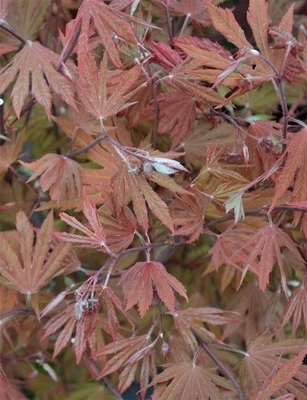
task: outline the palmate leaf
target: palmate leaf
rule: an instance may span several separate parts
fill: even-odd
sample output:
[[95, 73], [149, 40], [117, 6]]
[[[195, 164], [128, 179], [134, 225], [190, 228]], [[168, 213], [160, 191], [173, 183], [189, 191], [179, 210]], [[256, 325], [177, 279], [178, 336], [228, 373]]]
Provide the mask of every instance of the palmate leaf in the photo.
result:
[[119, 284], [122, 285], [126, 303], [126, 309], [130, 309], [133, 305], [138, 304], [139, 312], [142, 318], [146, 313], [153, 299], [153, 291], [155, 290], [160, 298], [171, 312], [175, 312], [175, 300], [174, 291], [178, 292], [183, 297], [188, 301], [185, 288], [177, 279], [167, 272], [164, 266], [160, 262], [152, 261], [148, 261], [146, 262], [137, 262], [134, 266], [123, 272]]
[[287, 247], [298, 261], [304, 262], [300, 253], [296, 247], [295, 244], [283, 230], [272, 224], [268, 224], [260, 229], [242, 246], [242, 250], [244, 249], [247, 256], [248, 254], [245, 266], [245, 270], [249, 269], [252, 265], [254, 271], [258, 276], [260, 290], [265, 290], [269, 282], [269, 276], [273, 268], [275, 262], [277, 261], [280, 270], [282, 287], [285, 293], [287, 292], [287, 280], [284, 269], [283, 257], [282, 254], [281, 247]]
[[175, 227], [175, 234], [178, 235], [188, 236], [187, 243], [191, 243], [197, 240], [203, 232], [203, 228], [204, 222], [205, 211], [210, 201], [211, 200], [209, 196], [205, 196], [201, 193], [197, 192], [194, 193], [192, 192], [195, 196], [188, 195], [178, 196], [171, 204], [170, 209], [172, 217], [173, 222]]
[[71, 233], [54, 231], [53, 234], [54, 236], [63, 241], [69, 242], [75, 244], [76, 246], [88, 248], [95, 248], [100, 250], [109, 254], [113, 254], [106, 244], [106, 237], [100, 217], [97, 210], [95, 206], [91, 204], [91, 203], [84, 189], [83, 194], [83, 213], [89, 223], [91, 229], [90, 229], [84, 225], [75, 218], [63, 212], [59, 214], [61, 220], [65, 222], [72, 227], [79, 230], [85, 234], [85, 236], [80, 235]]
[[291, 331], [292, 335], [296, 334], [298, 328], [303, 320], [306, 330], [307, 328], [307, 278], [305, 275], [303, 282], [295, 289], [291, 295], [290, 299], [284, 311], [282, 318], [282, 325], [285, 326], [292, 318], [291, 327]]
[[133, 208], [138, 224], [144, 232], [147, 232], [149, 224], [146, 203], [154, 215], [167, 227], [173, 232], [174, 230], [172, 219], [167, 205], [152, 187], [149, 182], [154, 182], [174, 193], [190, 193], [176, 183], [174, 179], [167, 175], [179, 172], [188, 172], [188, 170], [177, 161], [172, 159], [181, 155], [173, 152], [162, 153], [158, 151], [153, 151], [149, 152], [140, 150], [136, 155], [129, 158], [129, 166], [126, 161], [120, 164], [117, 171], [112, 180], [112, 186], [116, 213], [119, 214], [124, 206], [127, 194], [131, 199]]
[[204, 324], [218, 325], [238, 323], [242, 321], [238, 317], [237, 313], [233, 312], [220, 310], [212, 307], [203, 307], [201, 308], [190, 308], [183, 310], [178, 310], [173, 315], [175, 325], [178, 331], [191, 350], [195, 352], [198, 346], [198, 343], [195, 334], [202, 340], [207, 343], [214, 343], [223, 346], [224, 344], [216, 338], [215, 334], [205, 327]]
[[29, 182], [40, 176], [40, 186], [44, 192], [50, 189], [50, 197], [52, 200], [56, 200], [58, 205], [64, 200], [71, 200], [81, 195], [81, 176], [82, 168], [79, 163], [71, 159], [55, 154], [46, 154], [39, 160], [29, 163], [20, 161], [20, 163], [33, 171], [33, 173], [27, 182]]
[[98, 0], [86, 0], [79, 6], [77, 17], [72, 23], [74, 29], [78, 29], [78, 26], [81, 26], [81, 30], [77, 48], [79, 69], [81, 72], [85, 66], [86, 68], [86, 60], [83, 58], [89, 49], [89, 37], [91, 37], [91, 20], [94, 23], [100, 39], [113, 63], [118, 68], [124, 67], [120, 59], [116, 44], [116, 39], [119, 39], [131, 44], [137, 44], [137, 39], [132, 26], [129, 22], [129, 16], [108, 6], [105, 3]]
[[[196, 115], [196, 102], [193, 96], [184, 93], [180, 91], [175, 92], [163, 93], [159, 94], [157, 99], [159, 107], [159, 115], [158, 134], [164, 135], [165, 134], [170, 134], [172, 139], [172, 149], [176, 148], [185, 138], [190, 132], [192, 132]], [[147, 110], [146, 114], [152, 116], [153, 114], [153, 106], [151, 103]]]
[[298, 371], [301, 366], [307, 351], [305, 348], [296, 356], [289, 360], [276, 372], [271, 375], [263, 382], [262, 386], [257, 393], [253, 396], [251, 400], [261, 400], [270, 397], [279, 390], [285, 387], [285, 385], [291, 381], [293, 377]]
[[196, 365], [192, 362], [179, 362], [172, 364], [166, 364], [162, 365], [165, 369], [162, 373], [158, 374], [153, 380], [150, 385], [151, 386], [155, 385], [156, 387], [152, 397], [153, 400], [170, 400], [168, 399], [185, 400], [187, 399], [192, 400], [221, 400], [223, 397], [222, 392], [218, 389], [223, 388], [227, 388], [231, 390], [231, 386], [227, 383], [225, 379], [219, 376], [215, 373], [200, 365]]
[[153, 348], [155, 343], [151, 341], [149, 335], [141, 335], [143, 336], [131, 337], [127, 339], [122, 339], [109, 344], [98, 350], [94, 356], [105, 356], [103, 355], [115, 354], [107, 362], [97, 378], [100, 379], [107, 375], [111, 374], [123, 368], [123, 369], [119, 376], [119, 381], [118, 388], [121, 393], [125, 391], [132, 383], [134, 381], [138, 365], [141, 364], [140, 380], [142, 397], [143, 400], [149, 378], [149, 377], [155, 374], [153, 366], [155, 365]]
[[23, 145], [24, 136], [24, 132], [22, 132], [16, 137], [14, 137], [9, 141], [1, 145], [0, 150], [0, 180], [4, 175], [7, 171], [10, 166], [10, 165], [14, 163], [18, 157]]
[[[307, 144], [307, 128], [303, 128], [298, 132], [292, 135], [289, 139], [286, 151], [286, 160], [282, 170], [276, 182], [275, 193], [270, 206], [269, 212], [271, 212], [278, 202], [285, 194], [290, 186], [293, 186], [293, 189], [291, 199], [294, 202], [301, 202], [306, 200], [307, 196], [307, 156], [305, 151]], [[297, 212], [293, 222], [297, 224], [302, 214]]]
[[171, 0], [169, 3], [169, 8], [171, 12], [172, 16], [189, 16], [193, 22], [199, 23], [198, 24], [203, 27], [208, 27], [211, 23], [210, 17], [207, 10], [207, 6], [205, 2], [201, 0], [186, 0], [183, 2], [179, 0]]
[[52, 241], [53, 217], [51, 211], [44, 221], [40, 230], [35, 230], [22, 210], [17, 214], [16, 221], [16, 240], [12, 245], [6, 239], [3, 233], [0, 236], [0, 272], [5, 282], [10, 286], [22, 293], [29, 295], [37, 292], [53, 278], [64, 271], [63, 263], [70, 250], [70, 245], [61, 243], [53, 245]]
[[[268, 377], [271, 377], [270, 382], [271, 387], [275, 389], [275, 396], [291, 393], [295, 395], [298, 400], [302, 400], [306, 399], [307, 393], [306, 382], [307, 384], [307, 367], [301, 364], [298, 368], [293, 368], [293, 374], [291, 378], [284, 369], [280, 372], [281, 368], [289, 362], [285, 357], [289, 355], [300, 353], [299, 359], [304, 351], [306, 354], [306, 341], [302, 339], [289, 339], [273, 343], [270, 337], [260, 336], [251, 343], [246, 353], [245, 357], [238, 365], [241, 384], [247, 398], [252, 398], [252, 395], [256, 395], [258, 391]], [[277, 381], [274, 382], [274, 371]]]
[[[59, 94], [62, 100], [73, 107], [75, 107], [74, 98], [74, 92], [73, 85], [61, 73], [57, 72], [55, 68], [59, 62], [59, 56], [37, 42], [28, 41], [24, 47], [19, 51], [5, 67], [0, 70], [0, 92], [3, 93], [14, 79], [18, 75], [11, 94], [13, 105], [17, 116], [19, 117], [22, 107], [27, 96], [31, 93], [37, 102], [43, 106], [48, 116], [50, 116], [51, 100], [51, 90]], [[30, 91], [30, 82], [31, 84], [31, 92]]]
[[[116, 114], [130, 105], [129, 100], [139, 89], [134, 87], [137, 80], [140, 74], [141, 70], [140, 66], [135, 66], [128, 70], [119, 72], [119, 76], [117, 76], [115, 81], [111, 86], [110, 83], [113, 77], [108, 77], [107, 55], [104, 56], [99, 69], [97, 67], [96, 62], [91, 54], [88, 53], [83, 56], [85, 63], [83, 74], [81, 78], [81, 82], [77, 82], [77, 86], [80, 99], [88, 113], [94, 116], [100, 120], [103, 120]], [[109, 88], [106, 83], [109, 82]]]

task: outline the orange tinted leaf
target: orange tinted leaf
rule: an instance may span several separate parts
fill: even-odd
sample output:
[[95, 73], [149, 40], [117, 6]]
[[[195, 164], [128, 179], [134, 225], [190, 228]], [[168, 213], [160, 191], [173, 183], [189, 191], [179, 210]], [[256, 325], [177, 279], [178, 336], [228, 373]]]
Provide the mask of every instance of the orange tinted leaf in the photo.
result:
[[96, 352], [95, 356], [99, 356], [112, 354], [116, 353], [105, 365], [103, 369], [97, 378], [99, 379], [118, 370], [128, 361], [130, 357], [138, 351], [146, 347], [152, 343], [148, 335], [143, 335], [141, 336], [131, 337], [126, 339], [122, 339], [109, 344], [105, 346], [101, 349]]
[[143, 178], [139, 176], [134, 176], [142, 193], [149, 207], [155, 216], [166, 226], [174, 233], [174, 230], [172, 220], [167, 205]]
[[126, 303], [126, 310], [137, 304], [141, 317], [145, 315], [153, 299], [153, 290], [155, 289], [160, 298], [171, 312], [175, 312], [175, 300], [174, 291], [176, 291], [187, 300], [188, 300], [184, 286], [179, 281], [166, 271], [165, 267], [161, 263], [152, 261], [146, 262], [137, 262], [134, 266], [123, 272], [119, 283], [122, 284]]
[[112, 289], [108, 287], [104, 287], [101, 294], [101, 298], [105, 305], [105, 309], [107, 313], [107, 325], [111, 335], [114, 341], [115, 341], [117, 333], [119, 329], [119, 322], [117, 318], [115, 308], [119, 310], [126, 318], [127, 321], [133, 326], [134, 326], [132, 322], [126, 313], [123, 307], [122, 302]]
[[112, 253], [106, 244], [106, 236], [97, 210], [95, 206], [90, 203], [89, 199], [84, 189], [83, 194], [83, 213], [90, 225], [91, 229], [88, 228], [80, 222], [74, 217], [70, 216], [63, 212], [59, 213], [61, 220], [65, 222], [72, 227], [79, 230], [85, 234], [85, 236], [64, 232], [60, 232], [54, 231], [53, 234], [55, 236], [59, 239], [68, 242], [72, 243], [80, 247], [92, 248], [96, 248], [109, 254], [113, 254]]
[[114, 36], [119, 38], [124, 41], [133, 44], [138, 42], [131, 24], [126, 20], [130, 18], [125, 14], [114, 9], [99, 0], [84, 0], [79, 8], [76, 20], [76, 25], [81, 24], [81, 31], [78, 46], [78, 56], [81, 69], [86, 67], [86, 61], [84, 58], [85, 53], [89, 48], [90, 27], [91, 21], [93, 21], [99, 35], [99, 37], [112, 61], [117, 68], [121, 68], [124, 64], [120, 60]]
[[52, 200], [57, 200], [57, 204], [60, 204], [64, 200], [70, 200], [81, 195], [81, 171], [82, 169], [79, 163], [71, 159], [55, 154], [46, 154], [40, 159], [31, 163], [27, 163], [20, 161], [21, 164], [34, 171], [32, 175], [28, 180], [28, 182], [33, 180], [40, 176], [40, 184], [43, 191], [50, 190], [50, 196]]
[[292, 379], [302, 365], [302, 363], [307, 352], [307, 349], [301, 351], [298, 355], [292, 358], [291, 360], [287, 360], [281, 368], [276, 372], [270, 375], [263, 383], [261, 387], [257, 393], [253, 396], [251, 400], [260, 400], [271, 397], [275, 393], [279, 390], [284, 388], [286, 384], [288, 384]]
[[61, 73], [57, 72], [55, 68], [59, 62], [59, 56], [37, 42], [28, 41], [27, 43], [0, 72], [0, 92], [3, 93], [18, 74], [17, 80], [13, 87], [12, 94], [13, 105], [17, 116], [19, 116], [26, 97], [30, 94], [30, 80], [31, 82], [31, 92], [38, 103], [43, 105], [48, 116], [50, 116], [51, 100], [51, 89], [55, 92], [60, 95], [63, 100], [68, 104], [74, 107], [74, 91], [71, 84]]
[[[291, 339], [280, 341], [273, 343], [270, 337], [266, 337], [260, 336], [253, 341], [248, 348], [246, 357], [238, 364], [241, 384], [247, 398], [250, 398], [256, 394], [268, 377], [272, 377], [272, 371], [280, 370], [288, 361], [285, 356], [292, 354], [297, 354], [306, 350], [306, 341], [302, 339]], [[281, 395], [286, 391], [292, 393], [294, 389], [300, 396], [299, 399], [304, 399], [307, 394], [307, 389], [305, 385], [307, 380], [306, 377], [307, 367], [301, 364], [296, 370], [291, 378], [285, 375], [287, 382], [279, 389], [274, 393], [276, 396]], [[285, 369], [278, 375], [281, 376], [285, 373]], [[248, 375], [249, 379], [245, 379]]]
[[268, 7], [268, 3], [264, 0], [250, 0], [249, 7], [247, 15], [247, 19], [250, 26], [252, 30], [254, 38], [258, 48], [263, 55], [269, 59], [270, 59], [270, 55], [271, 51], [269, 46], [268, 37], [269, 22]]
[[6, 173], [10, 165], [14, 163], [18, 157], [23, 145], [24, 134], [20, 133], [17, 137], [13, 137], [11, 141], [6, 142], [0, 146], [0, 178]]
[[5, 238], [5, 236], [0, 234], [0, 253], [2, 256], [0, 259], [0, 271], [5, 281], [10, 285], [20, 292], [28, 295], [37, 292], [53, 278], [64, 271], [63, 261], [70, 251], [69, 244], [53, 244], [51, 232], [53, 227], [53, 218], [51, 212], [44, 221], [40, 230], [35, 230], [22, 210], [17, 214], [16, 221], [16, 230], [18, 241], [11, 245]]
[[[155, 385], [157, 386], [153, 395], [153, 400], [167, 400], [171, 399], [186, 400], [186, 399], [195, 400], [203, 399], [206, 400], [220, 400], [222, 397], [222, 393], [219, 389], [219, 387], [230, 388], [225, 379], [213, 373], [208, 369], [190, 362], [180, 362], [175, 364], [165, 364], [162, 366], [166, 369], [154, 378], [150, 386]], [[159, 394], [157, 397], [157, 391]]]
[[108, 88], [107, 83], [110, 79], [107, 75], [107, 59], [106, 55], [101, 62], [99, 70], [97, 69], [96, 62], [91, 54], [87, 53], [84, 55], [85, 61], [83, 81], [77, 83], [78, 90], [80, 95], [80, 100], [88, 112], [100, 120], [103, 120], [116, 114], [130, 105], [128, 102], [131, 97], [137, 92], [138, 88], [132, 89], [138, 78], [141, 70], [139, 66], [132, 67], [131, 69], [120, 72], [120, 76], [115, 84]]
[[239, 48], [245, 47], [252, 47], [248, 41], [245, 36], [244, 31], [235, 19], [233, 13], [227, 9], [223, 9], [212, 4], [208, 2], [207, 4], [208, 11], [212, 20], [212, 22], [217, 31], [224, 35], [228, 40]]
[[303, 128], [298, 132], [292, 135], [287, 146], [286, 153], [287, 157], [285, 163], [276, 183], [275, 193], [270, 206], [269, 212], [271, 212], [278, 202], [286, 192], [289, 187], [293, 185], [292, 200], [296, 202], [305, 201], [307, 196], [307, 159], [305, 150], [305, 146], [307, 146], [307, 129]]

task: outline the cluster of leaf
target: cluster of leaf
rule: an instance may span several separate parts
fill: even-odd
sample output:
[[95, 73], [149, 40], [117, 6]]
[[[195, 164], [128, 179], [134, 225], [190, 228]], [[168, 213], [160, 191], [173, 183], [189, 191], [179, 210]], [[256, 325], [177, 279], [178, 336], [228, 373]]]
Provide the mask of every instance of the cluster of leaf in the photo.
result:
[[280, 20], [272, 24], [267, 0], [250, 0], [244, 26], [237, 22], [231, 9], [221, 0], [1, 0], [0, 7], [0, 318], [1, 322], [0, 399], [123, 399], [136, 381], [141, 389], [134, 395], [136, 399], [241, 399], [307, 399], [307, 367], [302, 363], [307, 353], [307, 272], [307, 127], [305, 123], [307, 84], [307, 46], [306, 21], [294, 4], [280, 11]]

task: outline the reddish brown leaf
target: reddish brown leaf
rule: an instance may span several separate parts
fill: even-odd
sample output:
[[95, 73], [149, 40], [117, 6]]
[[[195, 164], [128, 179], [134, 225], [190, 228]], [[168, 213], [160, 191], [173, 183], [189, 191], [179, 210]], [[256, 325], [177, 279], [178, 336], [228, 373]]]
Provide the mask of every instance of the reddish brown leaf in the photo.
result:
[[71, 159], [55, 154], [47, 154], [38, 160], [30, 163], [20, 161], [20, 163], [30, 169], [34, 172], [28, 180], [28, 183], [40, 176], [40, 186], [44, 192], [50, 189], [50, 196], [52, 200], [56, 200], [58, 205], [64, 200], [70, 200], [81, 195], [81, 173], [82, 169], [79, 163]]
[[161, 263], [152, 261], [146, 262], [137, 262], [134, 266], [123, 272], [119, 283], [123, 286], [123, 291], [125, 296], [126, 306], [127, 310], [137, 303], [141, 317], [144, 317], [153, 299], [153, 290], [156, 290], [157, 294], [171, 312], [175, 312], [175, 300], [174, 291], [176, 291], [187, 300], [188, 300], [184, 286], [179, 281], [166, 271], [165, 267]]
[[[284, 195], [289, 187], [293, 185], [292, 201], [296, 202], [305, 201], [307, 196], [307, 160], [306, 153], [304, 150], [307, 143], [307, 129], [303, 128], [289, 139], [286, 151], [287, 158], [285, 163], [276, 183], [275, 194], [272, 200], [269, 212], [271, 212], [278, 202]], [[302, 213], [298, 213], [295, 219], [295, 223], [297, 224]]]
[[186, 400], [186, 399], [195, 400], [203, 399], [204, 400], [220, 400], [222, 397], [222, 392], [218, 389], [222, 388], [231, 388], [224, 378], [220, 377], [201, 365], [197, 365], [193, 362], [179, 362], [181, 363], [169, 364], [163, 364], [164, 371], [156, 376], [153, 380], [150, 386], [156, 385], [156, 388], [152, 397], [153, 400], [167, 400], [171, 399]]
[[224, 36], [232, 43], [239, 48], [248, 47], [252, 47], [248, 41], [245, 36], [244, 32], [240, 25], [236, 21], [233, 14], [230, 10], [217, 7], [212, 4], [208, 2], [207, 5], [208, 11], [210, 15], [213, 24], [217, 31], [218, 31]]
[[291, 327], [291, 331], [292, 335], [295, 335], [303, 320], [306, 330], [307, 328], [307, 286], [306, 288], [307, 282], [307, 278], [305, 277], [302, 283], [295, 289], [291, 295], [290, 299], [284, 311], [282, 319], [282, 326], [286, 325], [292, 318]]
[[51, 100], [51, 90], [60, 95], [65, 102], [73, 107], [75, 106], [74, 99], [74, 91], [72, 85], [61, 73], [57, 72], [55, 68], [59, 62], [59, 56], [37, 42], [28, 41], [26, 45], [19, 51], [5, 67], [0, 70], [0, 92], [3, 93], [18, 74], [17, 80], [14, 85], [11, 96], [16, 115], [19, 117], [23, 105], [26, 98], [30, 93], [30, 81], [31, 83], [31, 92], [38, 103], [43, 105], [48, 116], [50, 116]]
[[101, 294], [101, 299], [105, 305], [105, 309], [107, 313], [107, 325], [110, 333], [114, 341], [115, 341], [118, 330], [120, 325], [116, 315], [116, 309], [122, 313], [125, 317], [128, 322], [133, 326], [135, 326], [125, 311], [123, 307], [122, 302], [112, 289], [108, 287], [103, 287]]
[[4, 233], [0, 234], [0, 271], [3, 278], [7, 283], [18, 291], [28, 295], [37, 292], [52, 279], [64, 271], [63, 261], [70, 251], [69, 245], [60, 243], [55, 245], [52, 241], [53, 218], [51, 212], [44, 221], [40, 230], [35, 230], [22, 210], [17, 214], [16, 221], [16, 241], [9, 243], [6, 239]]
[[[305, 385], [307, 381], [306, 377], [307, 367], [302, 365], [295, 367], [291, 378], [285, 369], [279, 370], [289, 362], [285, 357], [290, 354], [296, 354], [300, 353], [299, 358], [306, 349], [306, 341], [302, 339], [291, 339], [280, 341], [273, 343], [270, 337], [266, 337], [260, 336], [251, 343], [248, 349], [245, 357], [239, 364], [239, 371], [241, 384], [247, 398], [252, 398], [252, 395], [256, 395], [267, 378], [272, 376], [272, 380], [270, 379], [272, 386], [276, 390], [274, 394], [277, 396], [286, 393], [294, 393], [302, 400], [307, 396], [307, 389]], [[272, 371], [276, 371], [277, 382], [273, 380], [272, 373]], [[295, 359], [292, 363], [296, 364], [299, 359]], [[280, 386], [283, 381], [283, 385]]]
[[260, 400], [271, 397], [275, 393], [279, 390], [284, 388], [286, 384], [288, 384], [292, 379], [302, 365], [303, 360], [307, 352], [304, 348], [298, 355], [287, 361], [284, 364], [277, 372], [271, 374], [263, 383], [261, 387], [257, 393], [253, 396], [251, 400]]
[[84, 201], [83, 202], [83, 213], [89, 223], [91, 229], [88, 228], [80, 222], [74, 217], [70, 216], [62, 211], [59, 215], [62, 220], [72, 227], [79, 230], [85, 234], [85, 236], [64, 232], [60, 232], [54, 231], [53, 234], [55, 236], [59, 239], [68, 242], [72, 243], [80, 247], [92, 248], [96, 248], [107, 253], [112, 254], [112, 253], [106, 244], [106, 236], [96, 207], [91, 204], [84, 189], [83, 194]]
[[92, 55], [88, 53], [82, 57], [85, 57], [84, 75], [81, 80], [77, 85], [81, 102], [89, 113], [101, 121], [116, 114], [130, 105], [128, 102], [131, 97], [137, 92], [139, 88], [132, 88], [138, 79], [141, 69], [138, 65], [126, 71], [121, 71], [119, 76], [117, 76], [117, 82], [107, 88], [107, 82], [111, 81], [107, 74], [107, 58], [105, 55], [98, 70], [95, 60]]
[[116, 42], [117, 38], [131, 44], [137, 44], [137, 39], [131, 25], [128, 21], [129, 17], [125, 14], [115, 10], [98, 0], [84, 0], [79, 8], [77, 16], [74, 25], [75, 30], [80, 23], [81, 27], [81, 31], [77, 49], [79, 61], [79, 67], [81, 71], [86, 67], [86, 61], [84, 57], [89, 49], [90, 25], [92, 20], [99, 35], [99, 37], [112, 61], [117, 68], [121, 68], [123, 65], [119, 57]]
[[58, 335], [55, 342], [54, 349], [53, 357], [56, 357], [62, 349], [66, 347], [71, 339], [77, 321], [75, 315], [75, 304], [71, 304], [66, 306], [63, 312], [58, 313], [47, 322], [44, 327], [45, 333], [41, 340], [43, 340], [47, 337], [54, 334], [62, 327], [61, 331]]
[[[148, 335], [142, 335], [119, 340], [109, 344], [105, 346], [101, 349], [96, 352], [95, 356], [99, 356], [112, 354], [116, 353], [105, 365], [103, 369], [97, 378], [100, 379], [105, 376], [110, 374], [118, 370], [129, 361], [130, 358], [137, 352], [141, 350], [146, 348], [151, 347], [152, 343]], [[147, 354], [144, 352], [144, 356]], [[131, 363], [130, 366], [131, 369]]]
[[198, 343], [195, 334], [206, 343], [215, 343], [223, 346], [224, 344], [216, 338], [215, 334], [205, 327], [204, 323], [215, 325], [219, 325], [237, 323], [241, 321], [237, 315], [234, 317], [230, 314], [238, 314], [221, 310], [211, 307], [205, 307], [201, 308], [190, 308], [183, 310], [177, 310], [173, 316], [176, 328], [184, 340], [192, 351], [195, 352], [198, 347]]
[[0, 179], [7, 171], [11, 164], [13, 164], [16, 160], [17, 159], [22, 148], [24, 137], [24, 133], [20, 133], [17, 137], [14, 137], [9, 141], [1, 145], [0, 150]]

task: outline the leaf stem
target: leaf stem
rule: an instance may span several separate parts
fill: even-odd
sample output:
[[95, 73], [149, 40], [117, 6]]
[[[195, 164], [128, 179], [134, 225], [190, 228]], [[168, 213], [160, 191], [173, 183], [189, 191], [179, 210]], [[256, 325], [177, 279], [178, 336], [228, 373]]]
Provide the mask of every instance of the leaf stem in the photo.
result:
[[9, 33], [16, 38], [24, 45], [26, 45], [26, 40], [19, 35], [13, 28], [9, 23], [2, 19], [0, 23], [0, 28], [4, 30]]

